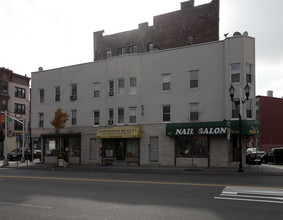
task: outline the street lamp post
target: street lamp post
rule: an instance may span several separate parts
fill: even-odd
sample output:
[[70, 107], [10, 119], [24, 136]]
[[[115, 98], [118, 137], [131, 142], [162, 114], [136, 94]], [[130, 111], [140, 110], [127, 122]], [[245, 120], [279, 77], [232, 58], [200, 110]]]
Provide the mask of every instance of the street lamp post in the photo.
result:
[[244, 172], [242, 164], [242, 124], [241, 126], [242, 118], [241, 120], [242, 114], [242, 105], [240, 104], [244, 104], [248, 99], [250, 94], [250, 86], [247, 84], [244, 88], [245, 93], [246, 97], [246, 99], [244, 100], [242, 100], [242, 94], [240, 94], [240, 98], [238, 99], [234, 99], [235, 88], [231, 85], [229, 89], [230, 96], [232, 104], [234, 102], [236, 106], [237, 110], [239, 105], [240, 108], [239, 109], [239, 140], [240, 156], [239, 167], [238, 172]]

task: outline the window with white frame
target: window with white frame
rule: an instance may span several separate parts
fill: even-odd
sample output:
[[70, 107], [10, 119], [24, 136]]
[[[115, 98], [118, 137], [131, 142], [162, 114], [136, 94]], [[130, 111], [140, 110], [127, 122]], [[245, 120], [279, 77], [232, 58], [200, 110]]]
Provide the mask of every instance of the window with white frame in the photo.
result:
[[162, 108], [162, 122], [170, 122], [171, 120], [171, 109], [170, 105], [163, 105]]
[[114, 94], [114, 81], [113, 80], [109, 80], [108, 83], [108, 88], [109, 96], [113, 96]]
[[38, 116], [39, 122], [39, 126], [40, 128], [44, 127], [44, 113], [39, 113]]
[[238, 105], [236, 106], [235, 102], [232, 102], [232, 118], [239, 118], [239, 110], [240, 106]]
[[117, 55], [124, 55], [125, 53], [125, 48], [118, 48], [117, 51]]
[[190, 117], [190, 121], [197, 121], [199, 118], [199, 114], [198, 105], [200, 104], [196, 103], [190, 103], [189, 105]]
[[55, 100], [56, 102], [60, 101], [60, 86], [56, 86], [55, 89]]
[[131, 77], [130, 80], [129, 89], [129, 93], [132, 94], [137, 94], [137, 78], [135, 77]]
[[252, 83], [252, 64], [248, 64], [247, 62], [246, 67], [246, 83]]
[[108, 109], [108, 124], [111, 125], [113, 124], [114, 114], [113, 109]]
[[234, 64], [231, 64], [230, 66], [231, 82], [232, 83], [240, 83], [241, 78], [240, 75], [240, 64], [238, 63]]
[[252, 118], [252, 100], [247, 100], [246, 103], [246, 117], [248, 118]]
[[71, 110], [71, 125], [76, 125], [77, 123], [77, 110]]
[[25, 98], [26, 96], [26, 89], [17, 87], [15, 87], [15, 97], [21, 98]]
[[137, 53], [137, 46], [135, 45], [131, 45], [133, 46], [129, 46], [129, 54], [133, 54]]
[[110, 50], [106, 51], [106, 54], [107, 58], [111, 58], [112, 56], [112, 52], [113, 51]]
[[168, 74], [162, 74], [162, 91], [164, 92], [168, 92], [170, 91], [171, 77], [170, 73], [166, 73]]
[[120, 124], [124, 124], [124, 108], [118, 108], [117, 112], [118, 118], [118, 119], [117, 123]]
[[77, 84], [75, 83], [73, 84], [71, 84], [71, 91], [70, 100], [77, 100]]
[[44, 103], [44, 89], [40, 89], [39, 92], [40, 99], [39, 100], [40, 103]]
[[26, 107], [24, 104], [15, 103], [14, 106], [14, 110], [15, 114], [21, 114], [25, 115]]
[[120, 95], [124, 95], [124, 78], [120, 78], [122, 79], [118, 79], [117, 82], [117, 88], [118, 86], [117, 94]]
[[130, 107], [129, 110], [129, 123], [132, 124], [136, 124], [137, 122], [137, 108], [135, 107]]
[[199, 71], [197, 70], [192, 70], [194, 71], [189, 71], [189, 88], [198, 88], [199, 84], [198, 81], [198, 77]]
[[94, 82], [94, 98], [96, 98], [100, 96], [100, 86], [99, 82]]
[[99, 118], [100, 120], [100, 115], [99, 110], [94, 110], [93, 113], [93, 126], [99, 126], [100, 123]]

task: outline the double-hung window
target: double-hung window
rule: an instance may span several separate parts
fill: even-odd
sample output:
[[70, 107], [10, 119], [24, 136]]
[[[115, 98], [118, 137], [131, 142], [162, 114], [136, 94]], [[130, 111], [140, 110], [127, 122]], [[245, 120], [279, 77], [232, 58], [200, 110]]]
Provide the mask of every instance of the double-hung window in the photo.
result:
[[129, 123], [132, 124], [136, 124], [137, 122], [137, 108], [135, 107], [130, 107], [129, 110]]
[[40, 103], [44, 103], [44, 89], [40, 89], [39, 92], [40, 99], [39, 100]]
[[71, 91], [70, 100], [77, 100], [77, 84], [75, 83], [76, 84], [71, 84]]
[[169, 92], [170, 90], [171, 79], [171, 75], [169, 73], [167, 74], [162, 74], [162, 91], [165, 92]]
[[137, 53], [137, 46], [135, 45], [131, 45], [133, 46], [129, 46], [129, 54], [133, 54]]
[[5, 81], [1, 81], [1, 93], [7, 95], [8, 93], [8, 82]]
[[40, 128], [44, 127], [44, 113], [40, 113], [38, 114], [39, 122], [39, 126]]
[[120, 78], [122, 79], [118, 79], [117, 84], [118, 88], [117, 93], [119, 95], [124, 95], [124, 78]]
[[100, 117], [99, 110], [95, 110], [94, 112], [93, 110], [93, 126], [99, 126], [100, 122], [99, 124], [99, 117], [100, 119], [99, 115]]
[[125, 53], [125, 48], [118, 48], [117, 51], [117, 55], [124, 55]]
[[77, 110], [71, 110], [71, 125], [76, 125], [77, 123]]
[[117, 113], [118, 117], [118, 122], [116, 123], [120, 124], [124, 124], [124, 108], [118, 108], [118, 115]]
[[58, 86], [56, 87], [55, 88], [55, 100], [56, 102], [60, 101], [60, 87]]
[[241, 78], [240, 75], [240, 64], [238, 63], [234, 64], [231, 64], [230, 66], [231, 82], [232, 83], [240, 83]]
[[108, 125], [112, 125], [113, 124], [114, 114], [113, 109], [108, 109]]
[[199, 118], [198, 103], [190, 103], [189, 105], [190, 117], [190, 121], [197, 121]]
[[163, 105], [162, 108], [162, 122], [170, 122], [171, 120], [171, 110], [170, 105]]
[[94, 98], [96, 98], [100, 96], [100, 86], [99, 82], [95, 82], [94, 85]]
[[21, 98], [25, 98], [26, 96], [26, 90], [23, 88], [15, 87], [15, 97]]
[[114, 94], [114, 81], [113, 80], [109, 80], [108, 84], [108, 88], [109, 96], [113, 96]]
[[15, 106], [14, 112], [17, 114], [25, 114], [25, 106], [26, 105], [22, 104], [15, 103], [14, 107]]
[[234, 119], [239, 117], [239, 110], [240, 106], [235, 104], [235, 102], [232, 102], [232, 118], [234, 118]]
[[252, 118], [252, 100], [247, 100], [246, 103], [246, 117], [250, 119]]
[[198, 88], [199, 84], [198, 81], [198, 70], [192, 70], [194, 71], [189, 71], [189, 88]]
[[248, 83], [252, 83], [252, 64], [246, 64], [246, 81], [247, 85]]
[[129, 94], [137, 94], [137, 78], [135, 77], [130, 77], [129, 92]]

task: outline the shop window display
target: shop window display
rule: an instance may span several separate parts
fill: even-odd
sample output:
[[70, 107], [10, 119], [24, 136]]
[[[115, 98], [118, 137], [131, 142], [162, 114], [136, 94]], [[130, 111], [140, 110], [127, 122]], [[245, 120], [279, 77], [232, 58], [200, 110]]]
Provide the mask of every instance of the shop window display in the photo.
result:
[[195, 157], [204, 158], [208, 157], [208, 140], [207, 136], [188, 136], [184, 137], [178, 137], [176, 138], [177, 148], [177, 157]]

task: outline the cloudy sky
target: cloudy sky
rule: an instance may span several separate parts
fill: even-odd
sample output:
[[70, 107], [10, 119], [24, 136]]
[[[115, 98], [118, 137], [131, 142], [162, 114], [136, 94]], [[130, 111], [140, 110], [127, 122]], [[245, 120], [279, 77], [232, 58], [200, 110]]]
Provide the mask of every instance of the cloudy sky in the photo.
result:
[[[40, 66], [45, 69], [49, 69], [93, 61], [93, 31], [104, 30], [106, 35], [138, 28], [139, 23], [147, 22], [152, 26], [153, 16], [173, 11], [180, 10], [180, 3], [186, 0], [69, 0], [0, 0], [0, 67], [8, 68], [19, 74], [31, 76], [31, 72], [37, 71]], [[236, 31], [243, 32], [248, 31], [249, 35], [256, 39], [256, 80], [257, 86], [256, 95], [266, 95], [267, 90], [274, 90], [274, 97], [283, 97], [283, 26], [283, 0], [220, 0], [220, 40], [224, 39], [224, 33], [229, 33], [229, 37]], [[211, 0], [195, 0], [195, 5], [207, 3]]]

